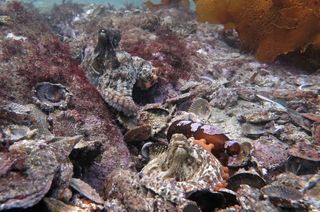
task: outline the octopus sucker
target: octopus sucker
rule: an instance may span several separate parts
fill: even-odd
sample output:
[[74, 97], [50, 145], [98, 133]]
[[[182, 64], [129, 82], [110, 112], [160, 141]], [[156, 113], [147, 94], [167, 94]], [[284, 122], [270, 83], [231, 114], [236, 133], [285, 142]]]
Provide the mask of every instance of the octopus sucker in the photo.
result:
[[213, 147], [214, 149], [214, 144], [208, 143], [207, 142], [205, 139], [198, 139], [200, 140], [196, 140], [193, 142], [199, 145], [205, 149], [210, 152], [212, 152]]

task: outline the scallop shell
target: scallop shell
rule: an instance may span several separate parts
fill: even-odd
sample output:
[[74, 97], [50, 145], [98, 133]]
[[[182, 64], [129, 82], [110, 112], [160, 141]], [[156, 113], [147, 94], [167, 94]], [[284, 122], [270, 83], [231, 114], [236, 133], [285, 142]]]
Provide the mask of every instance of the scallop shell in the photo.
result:
[[201, 210], [195, 202], [192, 201], [188, 201], [183, 204], [179, 206], [178, 207], [178, 211], [182, 211], [189, 212], [187, 211], [194, 212], [201, 212]]
[[315, 145], [316, 144], [320, 145], [320, 122], [316, 123], [314, 123], [312, 129], [312, 136], [315, 141]]
[[142, 125], [129, 130], [124, 136], [124, 141], [128, 143], [138, 141], [143, 141], [149, 139], [151, 135], [151, 126], [149, 125]]
[[117, 114], [117, 119], [124, 128], [128, 130], [131, 129], [136, 128], [134, 127], [138, 126], [137, 119], [134, 117], [129, 117], [124, 115], [120, 113]]
[[246, 165], [249, 161], [251, 156], [250, 154], [252, 149], [252, 145], [248, 142], [244, 142], [240, 144], [240, 148], [241, 147], [240, 153], [233, 157], [228, 160], [228, 166], [231, 167], [242, 167]]
[[0, 26], [5, 25], [9, 25], [13, 24], [14, 20], [9, 16], [5, 15], [1, 15], [0, 18]]
[[242, 184], [244, 185], [241, 185], [237, 192], [237, 199], [243, 211], [262, 211], [275, 212], [279, 212], [279, 208], [278, 210], [269, 200], [265, 200], [261, 199], [262, 195], [259, 189], [253, 188], [248, 185]]
[[307, 144], [301, 142], [295, 145], [289, 149], [289, 155], [306, 160], [311, 161], [320, 162], [320, 149], [319, 147], [315, 145]]
[[270, 134], [272, 133], [274, 128], [273, 124], [269, 125], [271, 124], [266, 125], [264, 124], [261, 125], [261, 124], [258, 125], [256, 124], [245, 123], [241, 125], [241, 130], [243, 135], [247, 137], [255, 139], [258, 138], [263, 135]]
[[169, 120], [171, 117], [171, 112], [168, 110], [164, 108], [158, 107], [154, 108], [151, 108], [145, 109], [139, 113], [138, 121], [140, 124], [147, 125], [151, 126], [152, 134], [152, 135], [156, 134], [160, 132], [165, 128], [167, 127]]
[[228, 188], [234, 191], [237, 191], [241, 184], [245, 184], [255, 188], [260, 188], [266, 185], [266, 184], [265, 180], [261, 177], [254, 171], [253, 170], [247, 171], [243, 170], [239, 170], [238, 172], [229, 178], [227, 188]]
[[201, 209], [203, 211], [211, 211], [215, 209], [216, 208], [221, 208], [225, 207], [226, 201], [222, 193], [218, 192], [212, 192], [208, 190], [194, 190], [186, 193], [186, 198], [195, 202], [197, 202], [197, 204]]
[[289, 110], [288, 108], [288, 113], [291, 119], [294, 123], [302, 128], [307, 131], [311, 132], [312, 124], [312, 123], [309, 119], [305, 118], [299, 113], [293, 110]]
[[141, 154], [146, 158], [149, 158], [151, 160], [168, 149], [168, 145], [163, 143], [157, 142], [158, 143], [148, 142], [144, 144], [141, 150]]
[[200, 85], [200, 82], [194, 81], [187, 81], [179, 90], [182, 92], [187, 92], [199, 85]]
[[224, 188], [220, 189], [219, 188], [219, 193], [221, 193], [224, 197], [226, 201], [226, 206], [230, 206], [234, 205], [239, 204], [237, 200], [237, 193], [231, 190]]
[[320, 175], [318, 174], [316, 174], [308, 180], [308, 184], [307, 185], [303, 190], [303, 191], [306, 195], [308, 198], [307, 197], [307, 202], [312, 206], [308, 208], [310, 208], [313, 207], [318, 209], [319, 211], [320, 207]]
[[268, 196], [268, 197], [273, 204], [280, 207], [293, 208], [301, 209], [306, 207], [302, 201], [301, 200], [303, 199], [303, 195], [300, 191], [288, 186], [280, 185], [267, 185], [261, 189], [262, 193]]
[[296, 144], [290, 148], [288, 152], [290, 156], [288, 162], [287, 160], [286, 166], [287, 170], [288, 170], [300, 175], [311, 174], [315, 174], [319, 170], [320, 164], [320, 149], [318, 146], [305, 143], [301, 142], [297, 144]]
[[189, 112], [191, 112], [195, 114], [200, 118], [206, 120], [210, 117], [211, 112], [210, 105], [208, 101], [202, 98], [198, 98], [192, 103], [189, 109]]
[[68, 205], [61, 201], [53, 198], [44, 198], [44, 201], [49, 211], [54, 212], [66, 211], [73, 212], [84, 212], [85, 210], [80, 208], [80, 207], [69, 205]]
[[259, 169], [261, 172], [266, 169], [267, 170], [273, 170], [282, 167], [287, 161], [289, 156], [288, 151], [288, 144], [285, 143], [272, 136], [264, 136], [257, 140], [253, 143], [253, 148], [251, 153], [252, 159], [257, 165]]
[[7, 140], [13, 142], [18, 141], [22, 139], [29, 138], [33, 137], [37, 132], [38, 131], [37, 129], [31, 130], [27, 127], [26, 126], [14, 125], [10, 125], [2, 130], [2, 132], [4, 136], [4, 140]]
[[250, 111], [241, 115], [241, 118], [245, 120], [246, 122], [254, 124], [264, 123], [278, 119], [279, 116], [273, 112], [265, 110], [259, 110], [255, 111]]
[[77, 191], [82, 195], [89, 199], [90, 200], [94, 202], [99, 204], [103, 204], [104, 202], [104, 201], [96, 191], [96, 190], [91, 187], [91, 186], [79, 179], [73, 178], [72, 178], [70, 182], [70, 186]]
[[291, 187], [282, 185], [267, 185], [261, 189], [262, 193], [263, 193], [269, 197], [277, 198], [281, 199], [292, 200], [299, 200], [303, 198], [303, 194], [299, 191]]

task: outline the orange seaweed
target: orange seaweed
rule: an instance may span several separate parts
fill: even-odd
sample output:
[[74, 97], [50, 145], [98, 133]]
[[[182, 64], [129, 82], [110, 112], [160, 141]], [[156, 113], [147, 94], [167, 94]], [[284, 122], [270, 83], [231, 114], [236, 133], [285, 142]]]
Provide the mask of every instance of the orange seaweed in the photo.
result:
[[255, 52], [258, 59], [265, 62], [272, 62], [280, 55], [295, 51], [304, 52], [308, 46], [320, 49], [320, 0], [195, 0], [199, 21], [207, 21], [211, 23], [219, 23], [224, 24], [226, 28], [235, 28], [238, 32], [241, 43], [241, 49], [245, 51]]

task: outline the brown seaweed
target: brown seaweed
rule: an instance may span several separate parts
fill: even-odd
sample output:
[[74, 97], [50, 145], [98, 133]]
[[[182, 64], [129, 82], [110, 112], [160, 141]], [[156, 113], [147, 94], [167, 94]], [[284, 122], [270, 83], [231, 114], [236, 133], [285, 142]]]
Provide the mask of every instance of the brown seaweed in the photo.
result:
[[241, 42], [241, 49], [249, 52], [254, 51], [258, 59], [262, 61], [269, 62], [274, 61], [277, 56], [291, 52], [296, 51], [304, 52], [310, 45], [319, 50], [320, 44], [320, 0], [235, 0], [231, 1], [227, 0], [196, 0], [197, 10], [200, 21], [207, 21], [211, 23], [219, 23], [224, 24], [225, 29], [235, 28], [238, 32]]

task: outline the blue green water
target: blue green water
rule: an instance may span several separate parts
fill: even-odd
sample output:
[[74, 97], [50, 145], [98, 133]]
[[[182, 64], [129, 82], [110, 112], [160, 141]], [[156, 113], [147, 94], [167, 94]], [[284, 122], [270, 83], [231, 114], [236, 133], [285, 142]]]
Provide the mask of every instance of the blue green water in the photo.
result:
[[[113, 5], [117, 8], [121, 8], [122, 7], [127, 3], [133, 4], [134, 6], [141, 7], [144, 1], [145, 0], [90, 0], [92, 1], [86, 0], [74, 0], [70, 2], [78, 3], [93, 4], [91, 3], [100, 4], [107, 4], [109, 3]], [[31, 2], [37, 7], [42, 8], [46, 8], [50, 7], [55, 4], [59, 4], [63, 1], [61, 0], [22, 0], [25, 2]], [[153, 0], [152, 2], [156, 3], [160, 2], [160, 0]], [[67, 3], [68, 0], [66, 0]]]

